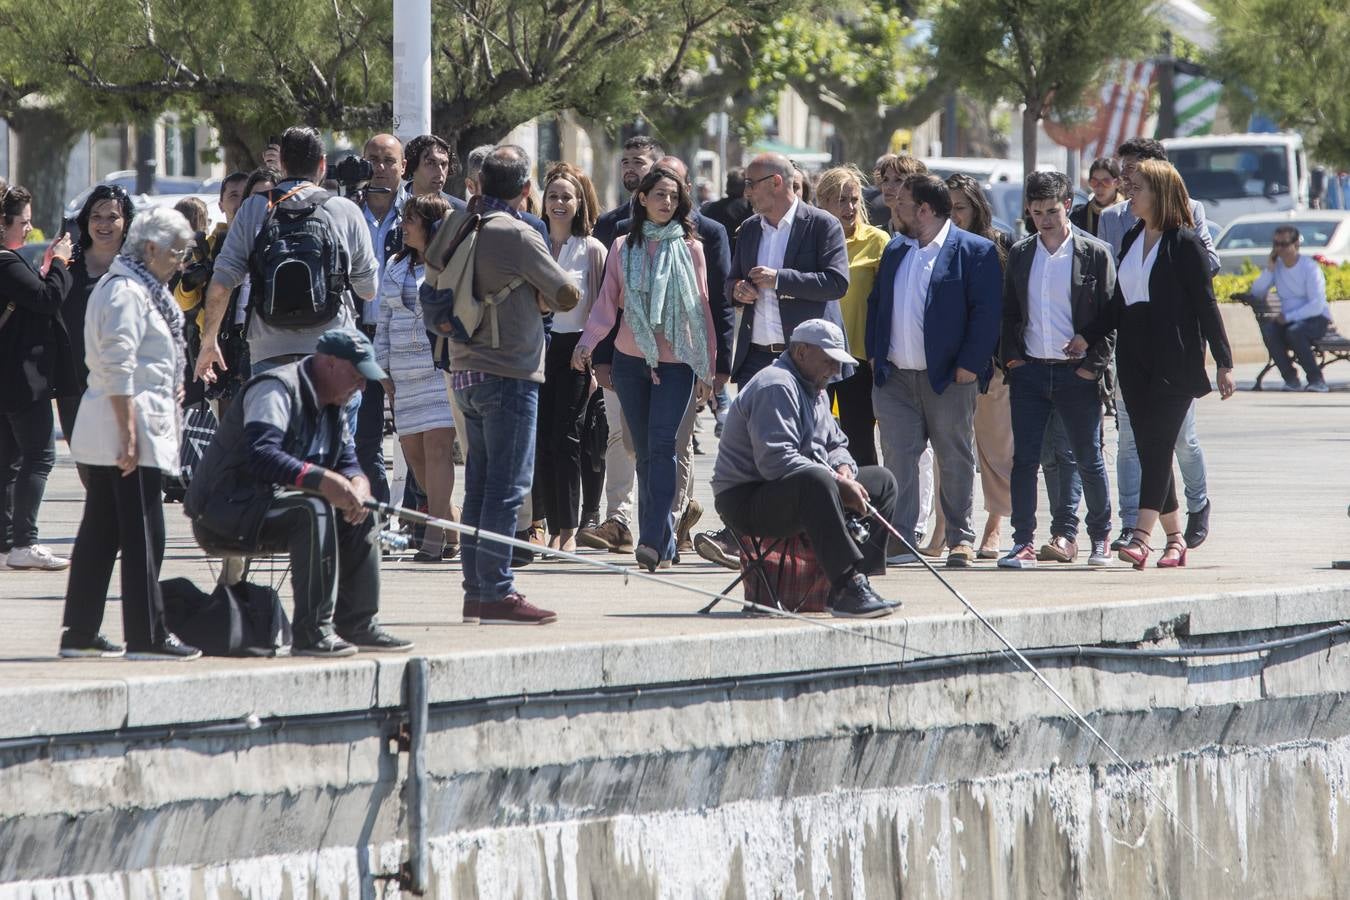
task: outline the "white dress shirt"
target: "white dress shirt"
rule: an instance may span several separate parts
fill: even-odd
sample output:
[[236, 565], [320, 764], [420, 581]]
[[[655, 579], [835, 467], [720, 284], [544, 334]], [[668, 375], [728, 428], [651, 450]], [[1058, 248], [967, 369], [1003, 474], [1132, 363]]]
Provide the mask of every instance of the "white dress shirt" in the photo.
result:
[[1117, 280], [1127, 306], [1136, 304], [1149, 302], [1149, 281], [1152, 268], [1156, 260], [1161, 238], [1156, 242], [1147, 255], [1142, 252], [1146, 234], [1141, 233], [1131, 246], [1125, 257], [1121, 261], [1118, 271]]
[[[795, 198], [776, 228], [761, 216], [761, 234], [756, 261], [757, 265], [777, 271], [783, 267], [787, 245], [798, 208], [799, 201]], [[766, 345], [786, 343], [776, 290], [771, 288], [759, 288], [753, 316], [751, 342]]]
[[1331, 319], [1332, 315], [1326, 296], [1326, 280], [1320, 264], [1311, 257], [1300, 255], [1294, 267], [1287, 267], [1282, 261], [1278, 261], [1273, 270], [1265, 267], [1250, 289], [1253, 295], [1264, 298], [1273, 285], [1279, 297], [1282, 315], [1288, 323], [1319, 316]]
[[1031, 267], [1027, 291], [1027, 321], [1024, 336], [1025, 351], [1028, 356], [1041, 359], [1068, 360], [1063, 348], [1075, 335], [1072, 317], [1071, 284], [1074, 238], [1066, 237], [1054, 253], [1049, 252], [1040, 236], [1036, 240], [1036, 247]]
[[590, 285], [591, 270], [587, 238], [573, 235], [563, 245], [556, 260], [559, 266], [567, 272], [579, 289], [582, 299], [572, 310], [555, 312], [551, 331], [556, 334], [579, 332], [583, 331], [590, 311], [590, 301], [595, 295], [595, 286]]
[[950, 233], [951, 223], [948, 219], [932, 241], [922, 246], [913, 241], [898, 269], [893, 287], [893, 309], [889, 360], [899, 369], [926, 370], [927, 364], [924, 340], [924, 321], [930, 285], [937, 256]]

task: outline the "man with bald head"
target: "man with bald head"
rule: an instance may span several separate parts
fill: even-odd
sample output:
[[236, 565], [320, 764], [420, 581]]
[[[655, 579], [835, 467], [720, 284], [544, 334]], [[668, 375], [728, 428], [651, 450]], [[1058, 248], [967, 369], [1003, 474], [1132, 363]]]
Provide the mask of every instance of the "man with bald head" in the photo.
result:
[[742, 223], [736, 253], [725, 287], [726, 298], [744, 308], [730, 374], [741, 387], [756, 373], [771, 364], [785, 349], [787, 338], [798, 324], [809, 319], [823, 318], [843, 326], [838, 301], [848, 289], [848, 259], [842, 227], [834, 217], [798, 200], [792, 189], [793, 164], [781, 154], [767, 153], [755, 157], [746, 169], [746, 196], [756, 214]]
[[[795, 327], [810, 319], [824, 319], [843, 328], [839, 301], [849, 287], [849, 262], [842, 227], [834, 216], [800, 201], [792, 190], [793, 164], [781, 154], [767, 153], [756, 156], [745, 170], [745, 196], [755, 213], [741, 224], [730, 272], [725, 283], [724, 297], [743, 309], [730, 369], [731, 377], [742, 390], [755, 374], [773, 364], [782, 354]], [[700, 533], [692, 543], [700, 556], [729, 568], [739, 567], [738, 546], [726, 531]]]

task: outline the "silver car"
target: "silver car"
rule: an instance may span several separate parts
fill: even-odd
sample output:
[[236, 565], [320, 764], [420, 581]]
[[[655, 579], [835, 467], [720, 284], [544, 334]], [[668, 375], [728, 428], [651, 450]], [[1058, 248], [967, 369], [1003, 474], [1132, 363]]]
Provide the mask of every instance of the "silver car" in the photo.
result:
[[1262, 214], [1248, 214], [1234, 219], [1221, 233], [1216, 243], [1222, 274], [1240, 274], [1246, 261], [1259, 269], [1266, 265], [1271, 255], [1274, 229], [1282, 225], [1294, 225], [1301, 234], [1300, 253], [1330, 264], [1339, 265], [1350, 260], [1350, 210], [1304, 210]]

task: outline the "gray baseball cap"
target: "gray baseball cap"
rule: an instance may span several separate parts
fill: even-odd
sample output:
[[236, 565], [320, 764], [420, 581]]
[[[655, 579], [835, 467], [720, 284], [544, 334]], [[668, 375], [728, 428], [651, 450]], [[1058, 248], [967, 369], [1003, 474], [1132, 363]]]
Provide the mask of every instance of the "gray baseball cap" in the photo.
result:
[[793, 343], [802, 343], [819, 347], [832, 359], [841, 363], [856, 363], [855, 358], [847, 351], [847, 344], [842, 330], [834, 323], [824, 319], [817, 318], [807, 320], [799, 324], [793, 331], [789, 340]]

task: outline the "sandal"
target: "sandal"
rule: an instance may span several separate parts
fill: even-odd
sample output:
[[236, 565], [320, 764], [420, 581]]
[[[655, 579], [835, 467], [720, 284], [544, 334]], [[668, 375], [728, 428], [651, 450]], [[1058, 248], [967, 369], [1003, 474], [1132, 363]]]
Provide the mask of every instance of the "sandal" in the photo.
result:
[[[1167, 542], [1161, 558], [1157, 561], [1156, 566], [1160, 568], [1174, 568], [1185, 567], [1188, 549], [1182, 532], [1167, 533]], [[1166, 554], [1175, 550], [1179, 553], [1176, 557], [1169, 558]]]
[[1149, 556], [1153, 549], [1145, 542], [1149, 534], [1141, 529], [1134, 528], [1129, 543], [1118, 551], [1118, 559], [1130, 563], [1134, 569], [1139, 570], [1143, 569]]

